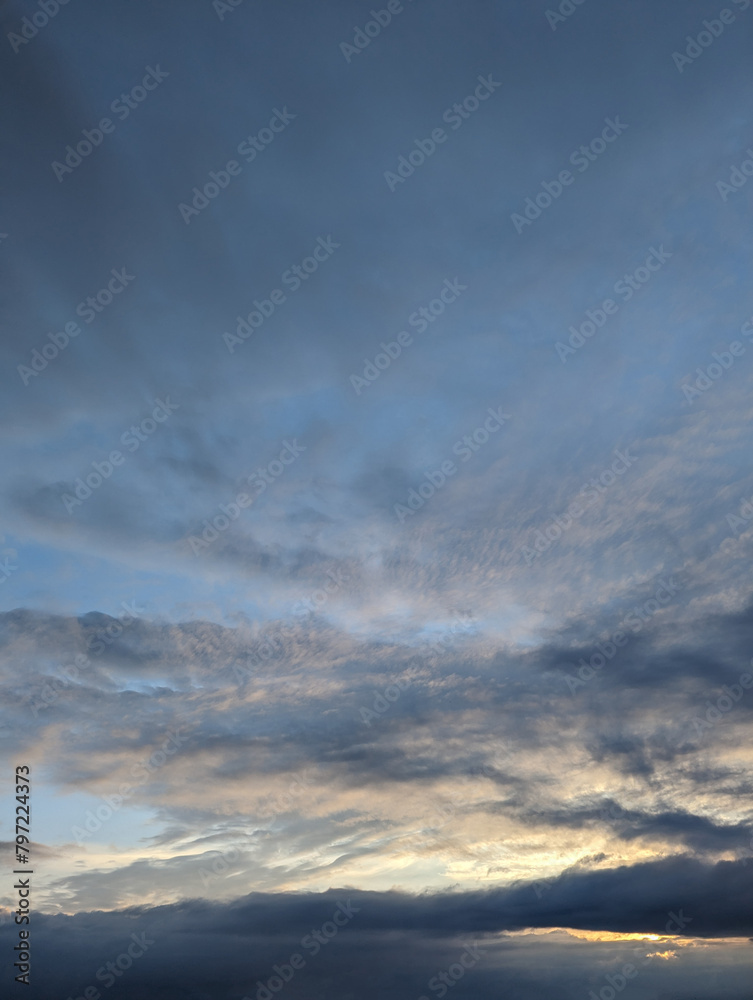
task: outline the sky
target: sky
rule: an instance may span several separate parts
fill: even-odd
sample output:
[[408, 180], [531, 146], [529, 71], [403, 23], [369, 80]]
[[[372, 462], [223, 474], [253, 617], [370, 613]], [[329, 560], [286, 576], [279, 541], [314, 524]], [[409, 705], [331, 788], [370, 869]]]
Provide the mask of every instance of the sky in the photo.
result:
[[[3, 158], [0, 440], [4, 472], [0, 498], [0, 743], [5, 761], [0, 834], [8, 861], [0, 891], [0, 949], [10, 996], [175, 1000], [500, 998], [735, 1000], [750, 996], [753, 874], [753, 605], [749, 569], [753, 546], [751, 208], [753, 204], [752, 2], [616, 0], [396, 0], [375, 4], [189, 0], [105, 5], [86, 0], [0, 2]], [[30, 774], [30, 862], [14, 860], [15, 767]], [[32, 870], [29, 925], [20, 923], [14, 866]], [[28, 985], [15, 962], [21, 929], [30, 933]]]

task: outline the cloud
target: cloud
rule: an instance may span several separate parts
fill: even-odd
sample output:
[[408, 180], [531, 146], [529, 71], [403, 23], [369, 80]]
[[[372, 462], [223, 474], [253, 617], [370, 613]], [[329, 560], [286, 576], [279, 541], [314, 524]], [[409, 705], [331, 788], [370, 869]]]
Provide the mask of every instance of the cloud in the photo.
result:
[[[748, 905], [753, 879], [752, 870], [730, 862], [707, 866], [686, 857], [599, 872], [569, 874], [537, 894], [531, 884], [480, 893], [425, 894], [414, 896], [393, 892], [373, 893], [344, 888], [321, 894], [252, 894], [224, 904], [195, 899], [172, 905], [61, 916], [35, 915], [33, 940], [36, 967], [31, 997], [66, 991], [75, 996], [89, 984], [97, 985], [96, 971], [125, 950], [135, 933], [154, 943], [124, 974], [116, 990], [139, 992], [146, 1000], [250, 995], [296, 952], [304, 957], [305, 965], [284, 990], [290, 997], [309, 996], [326, 988], [330, 995], [377, 997], [397, 988], [411, 996], [427, 991], [427, 981], [459, 959], [469, 942], [475, 942], [477, 958], [458, 987], [458, 996], [498, 996], [502, 984], [513, 998], [543, 996], [555, 986], [565, 997], [583, 996], [594, 982], [602, 985], [628, 961], [637, 968], [641, 990], [672, 990], [673, 996], [711, 996], [711, 977], [724, 984], [730, 996], [742, 996], [746, 963], [741, 954], [710, 948], [714, 938], [747, 936], [753, 931]], [[660, 936], [657, 942], [604, 937], [603, 942], [581, 940], [555, 931], [543, 937], [529, 932], [560, 927]], [[678, 957], [670, 971], [649, 954], [666, 950], [665, 940]], [[334, 937], [329, 923], [338, 908], [349, 917]], [[665, 926], [676, 916], [684, 926], [678, 937], [669, 937]], [[0, 931], [5, 948], [13, 931], [7, 924]], [[311, 934], [324, 926], [319, 948]], [[522, 937], [503, 933], [529, 929]]]
[[[683, 74], [670, 57], [709, 12], [633, 0], [626, 19], [604, 4], [578, 4], [556, 32], [536, 4], [408, 4], [347, 63], [340, 46], [356, 31], [349, 4], [235, 5], [221, 18], [210, 0], [180, 12], [133, 0], [122, 11], [67, 3], [0, 67], [0, 83], [18, 98], [4, 131], [12, 143], [11, 189], [1, 246], [15, 292], [2, 302], [2, 521], [0, 647], [1, 737], [34, 771], [34, 842], [45, 870], [35, 889], [43, 987], [79, 992], [142, 918], [164, 928], [164, 951], [150, 949], [122, 988], [196, 1000], [242, 997], [268, 969], [273, 936], [282, 962], [300, 937], [296, 921], [325, 919], [334, 886], [357, 886], [365, 911], [291, 986], [290, 996], [425, 996], [432, 971], [448, 966], [461, 929], [483, 936], [487, 959], [450, 996], [583, 996], [602, 987], [624, 947], [551, 929], [567, 921], [594, 932], [662, 925], [664, 907], [694, 906], [691, 943], [659, 943], [639, 982], [646, 996], [733, 998], [742, 993], [739, 952], [717, 935], [748, 932], [739, 898], [749, 883], [752, 689], [735, 687], [752, 666], [751, 521], [730, 519], [752, 495], [747, 231], [752, 184], [722, 202], [715, 185], [749, 144], [749, 22], [742, 16]], [[169, 393], [180, 408], [71, 513], [60, 499]], [[51, 167], [153, 64], [168, 76], [62, 181]], [[608, 116], [628, 126], [521, 234], [510, 217], [601, 131]], [[283, 108], [295, 117], [190, 221], [177, 209]], [[304, 450], [198, 555], [187, 543], [295, 438]], [[383, 173], [444, 122], [449, 137], [391, 193]], [[690, 404], [680, 386], [739, 336], [746, 351]], [[620, 307], [564, 364], [555, 347], [610, 296]], [[222, 335], [283, 286], [286, 298], [232, 355]], [[494, 96], [456, 131], [442, 115], [474, 90], [480, 74], [500, 82]], [[136, 278], [88, 324], [76, 309], [122, 266]], [[350, 381], [403, 329], [414, 339], [360, 395]], [[284, 277], [328, 237], [343, 247], [291, 289]], [[477, 431], [491, 407], [513, 416], [462, 460], [455, 444]], [[667, 251], [666, 265], [629, 295], [617, 290], [654, 248]], [[447, 279], [468, 288], [423, 330], [418, 318]], [[394, 508], [422, 483], [421, 505], [399, 522]], [[60, 350], [51, 338], [76, 316], [82, 331]], [[6, 35], [26, 16], [16, 5], [0, 4]], [[436, 489], [436, 469], [452, 457], [459, 471]], [[636, 456], [624, 474], [609, 472], [618, 450]], [[666, 603], [654, 596], [667, 576], [679, 583]], [[36, 375], [19, 374], [46, 343]], [[85, 930], [93, 951], [78, 961]]]
[[[750, 612], [714, 613], [681, 628], [658, 613], [581, 688], [571, 692], [564, 680], [624, 616], [627, 599], [606, 621], [572, 622], [539, 649], [500, 649], [493, 633], [454, 617], [416, 643], [371, 640], [344, 632], [315, 614], [261, 626], [242, 621], [233, 627], [203, 621], [172, 623], [91, 613], [75, 618], [18, 610], [1, 616], [2, 672], [8, 731], [66, 804], [63, 825], [36, 830], [37, 839], [56, 852], [66, 843], [71, 856], [57, 862], [49, 890], [50, 906], [124, 906], [137, 899], [179, 899], [202, 888], [199, 871], [217, 859], [207, 851], [238, 851], [229, 876], [212, 880], [212, 894], [225, 900], [237, 893], [237, 878], [258, 889], [327, 888], [338, 878], [370, 888], [473, 888], [557, 875], [589, 856], [592, 869], [686, 852], [707, 863], [748, 856], [752, 818], [738, 804], [750, 792], [744, 736], [752, 710], [747, 691], [707, 729], [692, 725], [749, 666]], [[132, 857], [118, 861], [108, 844], [130, 815], [150, 818]], [[106, 813], [124, 784], [129, 790], [116, 816], [99, 825], [89, 816]], [[166, 758], [161, 746], [179, 733], [179, 749]], [[74, 676], [62, 670], [82, 654], [87, 656]], [[94, 869], [92, 879], [79, 875], [79, 861]]]

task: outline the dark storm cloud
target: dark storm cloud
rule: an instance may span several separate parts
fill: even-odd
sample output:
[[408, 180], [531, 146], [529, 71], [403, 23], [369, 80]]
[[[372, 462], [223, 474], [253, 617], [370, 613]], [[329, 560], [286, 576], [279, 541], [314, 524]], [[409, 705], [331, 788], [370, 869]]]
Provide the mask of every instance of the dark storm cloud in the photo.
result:
[[[504, 931], [564, 927], [666, 935], [669, 923], [673, 932], [692, 939], [750, 935], [753, 930], [748, 903], [753, 884], [753, 870], [729, 862], [711, 866], [681, 858], [589, 874], [569, 874], [537, 892], [532, 884], [487, 892], [413, 896], [342, 889], [320, 894], [254, 894], [223, 905], [192, 899], [175, 906], [133, 907], [123, 911], [80, 913], [73, 917], [35, 915], [33, 952], [38, 970], [28, 996], [37, 998], [54, 992], [78, 995], [88, 985], [107, 983], [105, 963], [116, 959], [134, 939], [146, 945], [146, 951], [127, 968], [112, 995], [127, 996], [135, 990], [147, 1000], [256, 996], [255, 989], [295, 952], [304, 956], [305, 965], [285, 988], [288, 996], [310, 996], [324, 989], [347, 997], [355, 984], [358, 996], [376, 998], [397, 990], [409, 997], [426, 992], [427, 981], [459, 958], [470, 941], [477, 959], [453, 995], [491, 997], [507, 986], [509, 997], [542, 996], [552, 987], [565, 997], [585, 996], [589, 986], [629, 961], [639, 970], [641, 988], [671, 987], [673, 996], [691, 996], [690, 977], [714, 969], [735, 996], [743, 996], [734, 962], [680, 948], [680, 960], [662, 970], [662, 961], [646, 959], [647, 953], [673, 947], [671, 943], [576, 943], [560, 935], [534, 940], [497, 936]], [[7, 924], [0, 932], [3, 947], [9, 947], [13, 928]], [[706, 996], [703, 977], [692, 996]], [[333, 912], [342, 928], [331, 936]], [[324, 943], [316, 946], [315, 930]]]
[[651, 840], [656, 838], [686, 846], [700, 852], [746, 848], [751, 834], [751, 826], [744, 824], [719, 824], [703, 816], [694, 815], [685, 811], [660, 811], [655, 814], [649, 814], [634, 810], [627, 809], [608, 799], [596, 802], [592, 808], [579, 810], [552, 810], [548, 812], [536, 812], [530, 815], [531, 822], [548, 822], [554, 829], [561, 825], [570, 826], [576, 829], [600, 823], [608, 823], [617, 836], [626, 841], [641, 839]]
[[[188, 927], [211, 922], [215, 932], [286, 934], [291, 924], [313, 922], [337, 899], [349, 899], [362, 908], [359, 930], [404, 931], [412, 928], [427, 933], [489, 933], [534, 928], [567, 928], [625, 933], [667, 934], [668, 913], [682, 907], [691, 919], [683, 929], [674, 928], [671, 933], [710, 938], [727, 936], [748, 937], [753, 931], [753, 922], [746, 901], [753, 886], [753, 868], [741, 862], [720, 862], [711, 866], [683, 856], [670, 859], [586, 873], [566, 873], [538, 894], [533, 883], [485, 891], [410, 896], [399, 893], [364, 892], [350, 888], [334, 889], [322, 894], [253, 894], [225, 905], [197, 899], [157, 908], [133, 907], [126, 912], [147, 922], [182, 923]], [[39, 918], [64, 922], [84, 919], [82, 915], [71, 918]]]

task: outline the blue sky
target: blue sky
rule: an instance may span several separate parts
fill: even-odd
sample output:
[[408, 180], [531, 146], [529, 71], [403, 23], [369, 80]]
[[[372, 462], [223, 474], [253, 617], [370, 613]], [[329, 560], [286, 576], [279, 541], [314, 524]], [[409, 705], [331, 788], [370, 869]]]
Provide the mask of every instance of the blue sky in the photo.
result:
[[[7, 200], [3, 210], [2, 438], [3, 748], [35, 771], [39, 922], [102, 910], [116, 922], [124, 908], [207, 900], [217, 921], [238, 919], [238, 898], [260, 892], [270, 908], [343, 888], [379, 895], [380, 928], [397, 927], [416, 894], [456, 893], [460, 915], [470, 893], [487, 893], [500, 922], [475, 929], [495, 936], [531, 931], [530, 948], [546, 948], [538, 933], [656, 934], [652, 878], [669, 907], [710, 899], [732, 870], [750, 879], [750, 693], [706, 725], [694, 724], [750, 669], [751, 423], [750, 248], [750, 3], [667, 5], [564, 0], [562, 21], [535, 2], [395, 3], [377, 32], [368, 5], [131, 2], [123, 11], [84, 2], [63, 5], [23, 43], [11, 39], [39, 5], [13, 0], [3, 4]], [[737, 940], [750, 936], [749, 919], [719, 913], [679, 944], [738, 997]], [[585, 926], [583, 916], [612, 876], [642, 867], [640, 900], [626, 925]], [[176, 731], [187, 740], [131, 790], [108, 820], [78, 843], [82, 822]], [[344, 963], [331, 971], [339, 997], [425, 990], [428, 973], [353, 990]], [[552, 988], [585, 996], [589, 972], [514, 979], [520, 997]], [[574, 879], [569, 924], [529, 887], [566, 874]], [[233, 872], [203, 882], [197, 873], [231, 845], [240, 845]], [[590, 677], [578, 672], [621, 630], [627, 641]], [[202, 998], [248, 994], [240, 979], [200, 989]], [[84, 989], [71, 971], [39, 980], [47, 989]], [[518, 886], [528, 884], [530, 915], [510, 923]], [[311, 780], [290, 805], [279, 798], [302, 772]], [[90, 657], [73, 680], [61, 671], [84, 652]], [[371, 41], [355, 54], [349, 47], [369, 22]], [[245, 340], [229, 336], [257, 308]], [[254, 939], [261, 968], [271, 946]], [[678, 997], [693, 976], [683, 964]]]

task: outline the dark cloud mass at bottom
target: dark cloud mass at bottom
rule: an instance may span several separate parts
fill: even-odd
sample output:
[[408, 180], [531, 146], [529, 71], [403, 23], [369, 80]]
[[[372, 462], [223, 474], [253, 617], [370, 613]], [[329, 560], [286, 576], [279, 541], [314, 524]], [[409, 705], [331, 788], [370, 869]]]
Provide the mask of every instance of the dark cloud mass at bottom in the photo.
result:
[[[106, 995], [161, 1000], [256, 996], [259, 982], [265, 983], [295, 953], [305, 960], [286, 986], [287, 995], [300, 998], [327, 996], [378, 998], [395, 994], [417, 996], [436, 973], [447, 969], [472, 942], [478, 954], [453, 996], [491, 998], [506, 994], [545, 997], [553, 990], [565, 997], [584, 996], [589, 985], [630, 963], [638, 970], [636, 981], [644, 995], [711, 998], [714, 976], [726, 975], [725, 996], [744, 998], [750, 943], [741, 943], [727, 966], [717, 939], [750, 937], [753, 931], [750, 901], [753, 890], [753, 865], [723, 862], [713, 866], [679, 857], [597, 873], [569, 873], [549, 883], [482, 892], [414, 895], [368, 892], [347, 888], [320, 893], [253, 894], [225, 904], [189, 899], [179, 904], [36, 918], [36, 959], [44, 970], [30, 996], [35, 1000], [61, 990], [61, 984], [98, 985], [107, 981], [107, 961], [117, 958], [134, 939], [147, 947], [128, 970], [128, 981]], [[562, 929], [636, 934], [634, 940], [582, 940]], [[503, 932], [547, 930], [547, 936]], [[7, 924], [0, 933], [3, 946], [10, 935]], [[541, 952], [530, 967], [532, 948]]]

